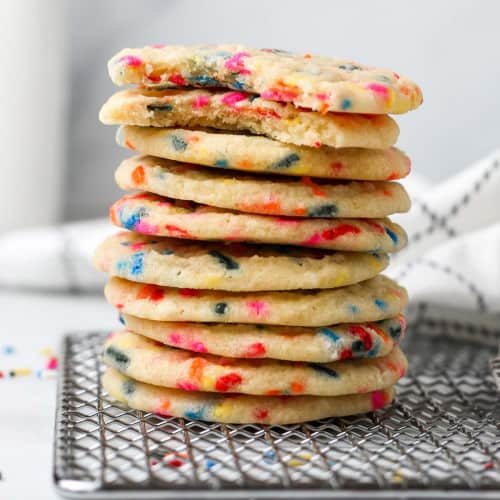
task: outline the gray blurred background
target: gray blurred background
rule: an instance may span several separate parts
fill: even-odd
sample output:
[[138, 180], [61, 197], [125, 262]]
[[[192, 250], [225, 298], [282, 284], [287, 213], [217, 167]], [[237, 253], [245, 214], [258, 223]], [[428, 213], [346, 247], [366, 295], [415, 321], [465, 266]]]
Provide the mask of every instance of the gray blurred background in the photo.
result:
[[97, 118], [99, 107], [115, 89], [107, 76], [106, 62], [118, 49], [156, 43], [185, 44], [204, 42], [238, 42], [257, 47], [273, 47], [357, 59], [361, 62], [390, 68], [417, 81], [423, 88], [425, 103], [418, 111], [397, 118], [401, 128], [399, 146], [408, 152], [413, 160], [414, 172], [439, 180], [459, 170], [499, 146], [500, 66], [498, 61], [500, 1], [451, 0], [410, 2], [398, 0], [363, 1], [359, 0], [252, 0], [105, 0], [69, 1], [57, 0], [65, 11], [66, 45], [65, 91], [60, 94], [66, 101], [64, 126], [61, 131], [64, 137], [63, 163], [65, 168], [59, 219], [68, 220], [106, 215], [108, 205], [120, 195], [113, 182], [113, 172], [117, 164], [127, 153], [114, 144], [114, 128], [101, 125]]

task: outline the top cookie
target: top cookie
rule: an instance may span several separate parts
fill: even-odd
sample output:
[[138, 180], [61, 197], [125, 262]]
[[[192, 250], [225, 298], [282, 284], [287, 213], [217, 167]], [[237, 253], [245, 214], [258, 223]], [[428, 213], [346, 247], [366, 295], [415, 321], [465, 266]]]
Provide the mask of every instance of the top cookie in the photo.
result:
[[422, 103], [422, 92], [414, 82], [391, 71], [362, 65], [352, 61], [300, 54], [271, 49], [256, 50], [239, 45], [217, 45], [175, 46], [156, 45], [148, 47], [122, 50], [109, 61], [108, 68], [111, 79], [116, 85], [137, 84], [158, 88], [194, 86], [199, 87], [223, 87], [260, 94], [263, 99], [275, 101], [290, 102], [297, 106], [323, 112], [341, 112], [374, 114], [403, 113], [416, 108]]

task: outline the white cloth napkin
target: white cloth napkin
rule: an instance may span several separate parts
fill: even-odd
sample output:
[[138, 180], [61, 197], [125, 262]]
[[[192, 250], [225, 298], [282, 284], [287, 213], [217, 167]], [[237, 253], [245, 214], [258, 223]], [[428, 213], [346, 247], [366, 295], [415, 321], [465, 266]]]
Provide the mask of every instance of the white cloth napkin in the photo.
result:
[[[408, 231], [409, 247], [392, 257], [392, 265], [387, 273], [408, 289], [412, 301], [451, 307], [458, 310], [482, 313], [491, 325], [492, 315], [500, 314], [500, 151], [497, 151], [442, 183], [434, 184], [414, 174], [403, 181], [413, 200], [413, 206], [410, 213], [392, 217]], [[105, 219], [82, 222], [10, 233], [0, 237], [0, 286], [36, 288], [55, 291], [101, 292], [104, 281], [103, 276], [91, 267], [90, 262], [94, 250], [100, 241], [115, 230]]]

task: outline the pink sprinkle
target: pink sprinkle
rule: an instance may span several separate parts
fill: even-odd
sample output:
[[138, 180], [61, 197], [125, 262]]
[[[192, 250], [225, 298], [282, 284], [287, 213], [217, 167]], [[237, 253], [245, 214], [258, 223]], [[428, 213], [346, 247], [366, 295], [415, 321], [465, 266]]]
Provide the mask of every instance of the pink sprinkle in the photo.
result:
[[190, 344], [189, 348], [194, 351], [197, 352], [203, 353], [207, 352], [207, 349], [205, 345], [201, 342], [195, 341]]
[[297, 97], [297, 93], [288, 91], [282, 91], [271, 89], [262, 92], [261, 95], [262, 98], [270, 100], [283, 101], [283, 102], [292, 101]]
[[142, 66], [143, 62], [139, 57], [132, 55], [126, 55], [121, 57], [118, 61], [119, 63], [123, 63], [130, 67], [137, 67]]
[[247, 302], [247, 306], [251, 313], [255, 315], [256, 316], [265, 316], [268, 312], [268, 308], [266, 302], [258, 300], [254, 300], [256, 301], [251, 301]]
[[171, 333], [169, 337], [169, 342], [175, 345], [180, 345], [182, 341], [182, 336], [178, 333]]
[[173, 73], [168, 79], [171, 83], [173, 83], [178, 86], [186, 86], [187, 84], [186, 80], [184, 78], [181, 74], [177, 73]]
[[130, 249], [134, 251], [140, 250], [146, 244], [143, 242], [136, 242], [130, 245]]
[[225, 94], [221, 101], [224, 104], [234, 108], [236, 103], [246, 99], [248, 95], [241, 92], [231, 92], [226, 94]]
[[226, 68], [233, 72], [241, 74], [241, 75], [250, 74], [249, 70], [245, 68], [243, 58], [251, 55], [245, 52], [240, 52], [235, 54], [224, 63], [225, 68]]
[[381, 84], [377, 83], [371, 83], [364, 87], [370, 90], [371, 90], [382, 98], [387, 99], [389, 95], [388, 92], [388, 88], [385, 86]]
[[371, 395], [371, 400], [372, 408], [373, 410], [377, 410], [383, 408], [385, 404], [385, 395], [383, 391], [377, 390], [378, 391], [373, 391]]
[[164, 44], [153, 44], [155, 45], [151, 45], [151, 48], [159, 49], [164, 48], [167, 46]]
[[196, 97], [197, 98], [193, 101], [192, 106], [194, 108], [201, 108], [207, 105], [210, 101], [210, 96], [206, 95], [200, 95]]
[[58, 361], [56, 357], [55, 356], [51, 356], [53, 357], [50, 357], [46, 364], [46, 369], [49, 370], [56, 370], [58, 366]]
[[156, 225], [152, 225], [144, 221], [140, 221], [135, 227], [135, 231], [136, 231], [143, 234], [154, 234], [158, 232], [158, 226]]
[[319, 244], [322, 240], [321, 234], [319, 233], [314, 233], [310, 238], [302, 242], [302, 244], [307, 245], [315, 245]]
[[188, 391], [199, 391], [199, 386], [189, 381], [181, 381], [176, 384], [177, 388]]
[[198, 290], [186, 288], [184, 288], [179, 290], [179, 294], [182, 296], [187, 297], [195, 297], [200, 295], [200, 291]]
[[320, 93], [316, 94], [316, 96], [319, 100], [326, 101], [328, 99], [328, 95], [324, 93]]

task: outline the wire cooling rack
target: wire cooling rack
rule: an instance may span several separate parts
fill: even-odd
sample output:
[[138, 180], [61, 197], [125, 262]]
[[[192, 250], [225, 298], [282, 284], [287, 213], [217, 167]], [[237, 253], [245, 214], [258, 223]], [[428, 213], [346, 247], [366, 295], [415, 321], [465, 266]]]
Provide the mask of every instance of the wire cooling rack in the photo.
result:
[[500, 397], [488, 368], [499, 339], [499, 320], [453, 314], [421, 304], [413, 315], [403, 346], [410, 360], [410, 373], [400, 382], [398, 400], [387, 409], [356, 417], [328, 419], [299, 425], [277, 426], [247, 425], [224, 425], [162, 417], [124, 408], [113, 403], [102, 389], [100, 381], [103, 368], [98, 355], [104, 333], [71, 334], [64, 339], [56, 421], [54, 457], [54, 479], [58, 492], [66, 497], [110, 499], [197, 498], [211, 499], [236, 498], [500, 498]]

